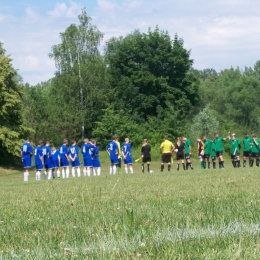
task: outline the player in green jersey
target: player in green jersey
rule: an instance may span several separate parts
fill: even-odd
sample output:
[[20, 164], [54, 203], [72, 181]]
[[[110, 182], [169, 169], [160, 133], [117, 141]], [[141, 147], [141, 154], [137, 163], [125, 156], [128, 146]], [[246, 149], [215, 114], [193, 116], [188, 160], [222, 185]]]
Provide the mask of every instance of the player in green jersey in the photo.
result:
[[193, 171], [193, 166], [191, 162], [191, 153], [192, 155], [191, 141], [185, 137], [183, 135], [182, 140], [184, 144], [184, 150], [186, 162], [186, 170], [188, 170], [189, 165], [190, 167]]
[[214, 141], [216, 149], [216, 157], [218, 157], [219, 161], [219, 168], [224, 168], [223, 149], [224, 150], [223, 146], [223, 142], [227, 139], [226, 138], [220, 137], [218, 132], [215, 132], [215, 137]]
[[211, 148], [210, 156], [211, 156], [213, 167], [213, 169], [216, 169], [216, 148], [215, 143], [211, 140], [212, 141]]
[[243, 167], [247, 166], [246, 165], [246, 159], [248, 156], [249, 160], [249, 165], [250, 165], [252, 161], [251, 156], [251, 147], [253, 143], [253, 141], [251, 137], [249, 136], [248, 132], [245, 132], [243, 140], [243, 148], [244, 146], [243, 153]]
[[237, 153], [238, 151], [238, 143], [236, 137], [236, 136], [233, 132], [232, 137], [230, 137], [230, 135], [227, 137], [230, 141], [230, 154], [232, 162], [234, 168], [237, 167], [238, 167]]
[[259, 167], [259, 154], [260, 152], [259, 141], [258, 137], [257, 139], [255, 134], [252, 134], [252, 142], [253, 140], [252, 145], [252, 161], [251, 166], [253, 166], [254, 162], [254, 157], [256, 160], [256, 167]]
[[203, 156], [204, 162], [204, 168], [206, 168], [206, 160], [208, 164], [208, 168], [210, 168], [210, 157], [212, 146], [212, 142], [209, 138], [208, 140], [205, 134], [203, 137], [204, 145], [204, 158]]
[[240, 139], [236, 137], [236, 136], [235, 134], [236, 140], [238, 145], [237, 154], [237, 162], [238, 166], [236, 167], [241, 167], [240, 160], [240, 156], [241, 144]]

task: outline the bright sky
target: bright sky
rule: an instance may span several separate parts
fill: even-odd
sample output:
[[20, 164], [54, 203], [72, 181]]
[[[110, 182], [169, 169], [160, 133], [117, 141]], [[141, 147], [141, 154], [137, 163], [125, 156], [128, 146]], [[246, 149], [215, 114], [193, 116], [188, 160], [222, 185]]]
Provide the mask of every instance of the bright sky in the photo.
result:
[[72, 1], [62, 0], [58, 1], [54, 0], [0, 0], [0, 41], [4, 43], [4, 47], [13, 60], [13, 67], [18, 70], [24, 81], [34, 85], [53, 77], [55, 70], [54, 61], [48, 58], [52, 45], [60, 43], [59, 33], [64, 31], [71, 23], [78, 23], [77, 15], [81, 12], [81, 8], [86, 7], [87, 14], [93, 18], [92, 22], [105, 34], [104, 42], [114, 36], [124, 36], [136, 29], [146, 33], [150, 26], [153, 30], [157, 24], [160, 29], [167, 30], [173, 39], [175, 33], [184, 39], [184, 46], [191, 51], [191, 56], [194, 60], [194, 67], [198, 69], [213, 68], [219, 71], [226, 68], [235, 67], [253, 67], [257, 60], [260, 60], [260, 0], [254, 0], [133, 0], [76, 0]]

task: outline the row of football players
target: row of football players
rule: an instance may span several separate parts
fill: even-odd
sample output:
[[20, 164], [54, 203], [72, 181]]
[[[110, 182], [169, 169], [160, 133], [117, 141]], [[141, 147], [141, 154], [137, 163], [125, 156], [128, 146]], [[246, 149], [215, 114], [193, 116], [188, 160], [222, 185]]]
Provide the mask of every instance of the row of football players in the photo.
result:
[[[59, 178], [69, 178], [70, 173], [69, 166], [69, 162], [71, 162], [72, 170], [72, 177], [76, 177], [76, 171], [79, 178], [81, 176], [79, 154], [79, 149], [77, 145], [76, 140], [72, 140], [71, 146], [68, 149], [68, 140], [64, 139], [62, 144], [59, 150], [51, 146], [49, 140], [43, 147], [43, 141], [40, 140], [34, 150], [36, 173], [36, 180], [41, 180], [41, 172], [44, 168], [44, 178], [47, 179], [55, 178], [55, 174]], [[127, 137], [121, 151], [120, 143], [118, 142], [119, 136], [115, 135], [110, 143], [108, 144], [106, 149], [111, 161], [110, 174], [116, 174], [117, 170], [120, 170], [121, 166], [121, 155], [124, 159], [125, 169], [125, 173], [128, 173], [128, 168], [132, 174], [133, 173], [132, 162], [131, 146]], [[84, 167], [83, 172], [84, 176], [90, 176], [92, 170], [94, 176], [100, 176], [101, 172], [101, 166], [99, 158], [99, 150], [95, 140], [90, 140], [86, 137], [81, 148], [81, 152], [84, 160]], [[33, 150], [30, 137], [28, 137], [26, 142], [21, 146], [21, 154], [24, 170], [24, 181], [28, 181], [29, 175], [29, 170], [31, 167], [31, 159]]]

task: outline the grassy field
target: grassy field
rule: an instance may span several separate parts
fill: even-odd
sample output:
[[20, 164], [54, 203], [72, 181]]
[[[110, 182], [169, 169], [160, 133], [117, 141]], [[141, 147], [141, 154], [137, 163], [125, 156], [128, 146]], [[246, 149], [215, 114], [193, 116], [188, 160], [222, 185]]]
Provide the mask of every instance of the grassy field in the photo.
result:
[[36, 182], [34, 172], [31, 171], [29, 182], [24, 184], [22, 174], [14, 170], [0, 169], [0, 193], [1, 199], [0, 222], [0, 259], [259, 259], [260, 253], [260, 168], [248, 168], [233, 169], [230, 162], [226, 161], [226, 168], [219, 170], [200, 170], [197, 161], [194, 170], [176, 172], [175, 164], [170, 172], [159, 173], [159, 163], [154, 163], [152, 167], [154, 174], [141, 173], [139, 164], [134, 165], [135, 174], [110, 176], [108, 163], [103, 164], [101, 177], [60, 179]]

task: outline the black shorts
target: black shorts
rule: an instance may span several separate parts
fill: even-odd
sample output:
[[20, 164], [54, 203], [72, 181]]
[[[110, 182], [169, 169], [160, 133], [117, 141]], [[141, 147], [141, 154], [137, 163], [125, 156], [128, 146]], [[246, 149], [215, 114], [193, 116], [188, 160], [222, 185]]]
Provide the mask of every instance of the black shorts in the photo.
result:
[[216, 151], [216, 157], [222, 156], [223, 155], [223, 151]]
[[216, 156], [211, 156], [212, 161], [215, 161], [216, 160]]
[[171, 155], [173, 154], [169, 153], [163, 153], [162, 156], [162, 163], [170, 163], [171, 161]]
[[178, 154], [177, 152], [177, 157], [176, 155], [177, 160], [183, 160], [184, 158], [184, 154]]
[[142, 159], [142, 163], [152, 162], [151, 161], [151, 157], [143, 157]]
[[210, 158], [210, 154], [204, 154], [203, 158], [205, 159], [209, 159]]
[[187, 160], [191, 158], [190, 154], [188, 153], [185, 154], [185, 159]]
[[251, 151], [244, 151], [243, 153], [243, 157], [251, 157]]
[[230, 154], [232, 160], [236, 160], [237, 159], [237, 155], [236, 154], [234, 155], [235, 154]]
[[254, 158], [259, 157], [259, 153], [252, 152], [252, 157]]

